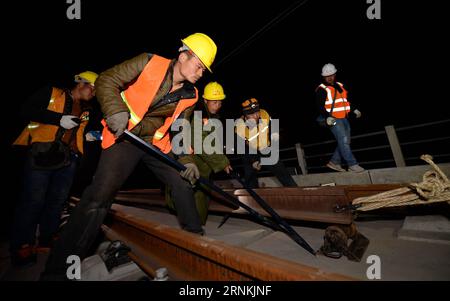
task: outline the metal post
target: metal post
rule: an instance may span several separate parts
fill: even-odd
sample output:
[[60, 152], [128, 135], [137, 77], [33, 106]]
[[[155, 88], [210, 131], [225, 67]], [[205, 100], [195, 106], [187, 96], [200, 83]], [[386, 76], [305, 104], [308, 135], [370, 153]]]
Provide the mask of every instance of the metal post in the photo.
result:
[[397, 167], [404, 167], [406, 166], [402, 151], [400, 145], [395, 129], [393, 125], [388, 125], [390, 126], [385, 126], [385, 130], [387, 135], [393, 156]]
[[301, 169], [303, 175], [306, 175], [307, 173], [307, 166], [305, 158], [304, 151], [300, 143], [296, 143], [295, 146], [297, 155], [298, 163]]

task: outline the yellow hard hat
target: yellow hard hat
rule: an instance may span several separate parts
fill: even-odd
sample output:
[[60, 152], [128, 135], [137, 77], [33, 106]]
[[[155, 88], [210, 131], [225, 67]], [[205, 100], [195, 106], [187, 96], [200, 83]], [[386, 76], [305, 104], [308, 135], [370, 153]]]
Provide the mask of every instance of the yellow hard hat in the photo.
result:
[[98, 75], [98, 74], [94, 72], [90, 71], [86, 71], [79, 74], [75, 75], [75, 82], [82, 82], [91, 84], [93, 87]]
[[213, 40], [205, 34], [201, 33], [195, 33], [181, 40], [185, 46], [189, 48], [200, 60], [211, 73], [211, 66], [215, 58], [217, 51], [217, 47]]
[[227, 97], [224, 93], [223, 87], [217, 82], [210, 82], [205, 86], [204, 91], [203, 98], [207, 100], [223, 100]]

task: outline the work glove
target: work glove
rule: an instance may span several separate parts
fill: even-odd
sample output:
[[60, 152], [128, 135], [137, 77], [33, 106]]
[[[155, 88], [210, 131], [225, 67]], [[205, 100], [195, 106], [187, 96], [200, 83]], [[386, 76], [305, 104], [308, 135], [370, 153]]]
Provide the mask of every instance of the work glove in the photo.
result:
[[260, 161], [255, 161], [254, 163], [253, 161], [252, 167], [256, 170], [258, 171], [262, 169], [261, 168]]
[[279, 133], [272, 133], [271, 136], [271, 141], [276, 142], [274, 141], [279, 141], [280, 135], [279, 137]]
[[353, 111], [356, 117], [356, 118], [360, 118], [362, 114], [358, 109], [356, 109]]
[[60, 126], [64, 128], [65, 129], [69, 130], [79, 125], [79, 123], [72, 119], [78, 119], [78, 117], [73, 115], [63, 115], [60, 120]]
[[194, 163], [188, 163], [184, 165], [187, 168], [179, 173], [184, 179], [188, 180], [191, 184], [192, 185], [194, 185], [197, 180], [200, 176], [200, 173], [197, 167]]
[[91, 142], [95, 141], [102, 140], [101, 132], [99, 131], [90, 131], [85, 135], [86, 141]]
[[129, 117], [129, 113], [127, 112], [120, 112], [114, 114], [107, 118], [106, 119], [106, 123], [109, 128], [114, 134], [116, 138], [120, 137], [123, 133], [126, 128], [127, 128]]
[[327, 125], [330, 126], [334, 126], [336, 123], [336, 119], [332, 117], [328, 117], [326, 120]]

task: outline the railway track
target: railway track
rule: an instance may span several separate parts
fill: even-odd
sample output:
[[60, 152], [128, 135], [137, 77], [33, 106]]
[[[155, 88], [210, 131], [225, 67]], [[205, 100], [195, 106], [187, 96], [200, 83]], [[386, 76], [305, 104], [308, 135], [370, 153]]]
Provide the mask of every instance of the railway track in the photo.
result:
[[[176, 228], [151, 221], [131, 213], [125, 206], [115, 205], [111, 213], [110, 224], [102, 226], [106, 235], [111, 240], [123, 240], [132, 250], [130, 256], [145, 272], [155, 278], [157, 268], [167, 268], [169, 279], [174, 280], [248, 281], [253, 280], [267, 281], [328, 280], [350, 280], [354, 278], [334, 273], [327, 273], [319, 269], [275, 257], [241, 247], [230, 245], [224, 242], [207, 237], [198, 236]], [[134, 209], [133, 212], [146, 209]]]
[[[199, 236], [180, 230], [176, 215], [169, 212], [165, 206], [163, 195], [157, 190], [136, 190], [118, 193], [118, 200], [113, 206], [103, 228], [108, 240], [121, 240], [131, 247], [132, 251], [129, 255], [149, 276], [154, 277], [164, 268], [168, 273], [168, 280], [213, 280], [226, 281], [235, 280], [286, 281], [309, 280], [367, 280], [368, 259], [375, 254], [381, 261], [383, 280], [442, 280], [449, 279], [449, 267], [448, 254], [450, 247], [443, 244], [429, 243], [400, 239], [397, 234], [401, 230], [404, 223], [405, 212], [401, 210], [382, 212], [371, 215], [358, 216], [353, 222], [370, 241], [367, 251], [360, 262], [350, 261], [346, 258], [334, 259], [323, 256], [314, 256], [302, 249], [283, 232], [276, 231], [256, 223], [235, 208], [213, 203], [211, 207], [218, 206], [211, 213], [205, 226], [206, 236]], [[316, 251], [322, 246], [325, 227], [331, 224], [324, 222], [304, 222], [299, 215], [297, 221], [290, 219], [289, 223]], [[350, 186], [337, 193], [336, 187], [320, 188], [329, 199], [332, 191], [345, 203], [358, 196], [371, 194], [398, 187], [389, 185], [382, 187], [374, 187]], [[294, 199], [277, 201], [266, 195], [266, 201], [276, 206], [285, 202], [295, 204]], [[237, 210], [222, 227], [218, 228], [224, 214]], [[439, 208], [430, 208], [428, 215], [441, 212]], [[304, 200], [315, 190], [305, 190]], [[296, 201], [302, 206], [302, 196]], [[313, 198], [320, 199], [321, 192]], [[227, 192], [239, 194], [239, 190]], [[245, 194], [239, 198], [244, 200]]]
[[[158, 190], [145, 190], [121, 191], [115, 199], [121, 203], [113, 205], [107, 224], [103, 225], [104, 231], [109, 240], [121, 240], [131, 247], [130, 257], [150, 276], [155, 277], [157, 269], [166, 268], [170, 280], [214, 280], [223, 281], [238, 280], [285, 281], [308, 280], [354, 280], [355, 278], [340, 274], [327, 272], [315, 267], [284, 259], [246, 248], [245, 246], [235, 245], [207, 236], [199, 236], [180, 230], [176, 223], [167, 223], [168, 217], [156, 217], [170, 214], [161, 212], [165, 206], [164, 195]], [[371, 185], [369, 186], [351, 186], [283, 189], [282, 194], [279, 189], [261, 189], [255, 190], [283, 217], [289, 219], [333, 223], [348, 224], [352, 222], [351, 213], [336, 214], [332, 209], [335, 204], [346, 205], [354, 198], [364, 195], [368, 195], [398, 187], [398, 185]], [[217, 213], [232, 213], [238, 216], [246, 213], [240, 208], [232, 208], [215, 195], [217, 203], [212, 201], [210, 211]], [[228, 189], [227, 192], [236, 196], [244, 203], [265, 214], [245, 190], [240, 189], [236, 190]], [[256, 235], [254, 239], [262, 238], [274, 232], [264, 229], [257, 229], [250, 233], [267, 233]], [[147, 206], [159, 209], [160, 213], [152, 213]], [[132, 207], [136, 204], [145, 205], [146, 209]], [[177, 219], [172, 215], [172, 221]]]
[[[344, 206], [350, 204], [352, 200], [358, 197], [371, 195], [393, 189], [401, 187], [401, 185], [393, 184], [381, 184], [379, 185], [353, 185], [330, 187], [280, 188], [265, 188], [255, 189], [255, 192], [261, 196], [279, 215], [285, 219], [339, 224], [350, 224], [353, 219], [352, 214], [347, 211], [339, 213], [333, 212], [336, 205]], [[122, 191], [117, 194], [116, 200], [126, 204], [143, 204], [151, 206], [166, 207], [164, 194], [158, 189], [139, 189], [141, 190]], [[242, 208], [234, 207], [217, 194], [213, 193], [212, 196], [214, 201], [210, 202], [210, 211], [218, 213], [245, 215], [248, 213]], [[249, 194], [245, 189], [223, 189], [228, 193], [235, 196], [242, 202], [265, 216], [269, 216], [257, 203]]]

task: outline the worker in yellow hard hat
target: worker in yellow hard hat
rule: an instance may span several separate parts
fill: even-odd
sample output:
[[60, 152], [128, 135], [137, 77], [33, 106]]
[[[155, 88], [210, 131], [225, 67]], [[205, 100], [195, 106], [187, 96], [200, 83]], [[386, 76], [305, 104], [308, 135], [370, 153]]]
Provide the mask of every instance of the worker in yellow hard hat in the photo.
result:
[[[192, 150], [194, 151], [195, 142], [194, 141], [195, 137], [196, 125], [201, 124], [201, 144], [203, 147], [205, 138], [209, 136], [214, 127], [204, 127], [210, 122], [220, 120], [219, 112], [222, 106], [222, 102], [226, 97], [222, 86], [217, 82], [210, 82], [205, 86], [203, 96], [203, 101], [197, 105], [195, 111], [201, 113], [202, 119], [201, 123], [196, 123], [195, 120], [191, 120], [192, 144]], [[222, 153], [214, 153], [202, 151], [196, 152], [188, 156], [181, 157], [178, 161], [184, 164], [192, 163], [196, 165], [199, 171], [199, 175], [204, 178], [210, 178], [211, 174], [223, 171], [230, 173], [232, 168], [226, 155]], [[194, 193], [196, 205], [199, 214], [203, 225], [205, 224], [208, 216], [209, 198], [205, 192], [210, 190], [203, 185], [197, 185], [194, 189]], [[169, 195], [167, 198], [169, 207], [176, 210], [176, 207]]]
[[211, 66], [214, 61], [217, 51], [217, 47], [213, 40], [206, 35], [201, 33], [195, 33], [181, 40], [183, 42], [183, 46], [179, 50], [182, 51], [187, 50], [192, 52], [204, 65], [212, 73]]
[[[35, 244], [37, 240], [37, 249], [46, 249], [50, 247], [58, 229], [62, 210], [69, 195], [79, 158], [84, 153], [85, 139], [85, 129], [88, 123], [92, 107], [88, 104], [95, 95], [95, 82], [98, 75], [90, 70], [76, 75], [74, 85], [70, 88], [44, 87], [31, 96], [23, 106], [23, 114], [29, 123], [13, 144], [17, 146], [24, 146], [28, 148], [28, 154], [25, 164], [24, 185], [21, 195], [21, 199], [14, 218], [10, 246], [12, 264], [17, 266], [30, 264], [36, 261]], [[39, 237], [36, 239], [36, 231], [39, 224]]]
[[[58, 274], [66, 264], [67, 256], [76, 254], [83, 258], [93, 242], [109, 208], [112, 204], [113, 197], [141, 160], [157, 178], [170, 187], [171, 195], [177, 209], [177, 214], [181, 228], [192, 233], [203, 234], [202, 224], [196, 209], [192, 186], [190, 182], [195, 181], [198, 174], [197, 166], [191, 163], [185, 164], [187, 172], [181, 174], [167, 164], [148, 154], [137, 146], [119, 138], [126, 129], [167, 154], [172, 152], [171, 127], [176, 120], [189, 119], [199, 97], [198, 92], [194, 85], [204, 74], [206, 70], [211, 71], [218, 47], [208, 35], [201, 33], [194, 33], [182, 39], [177, 58], [169, 59], [156, 54], [144, 53], [123, 62], [101, 73], [95, 83], [97, 99], [103, 112], [105, 127], [102, 134], [102, 154], [92, 183], [84, 192], [75, 213], [71, 216], [62, 233], [54, 254], [50, 256], [44, 275]], [[126, 38], [122, 43], [127, 43]]]
[[90, 71], [85, 71], [76, 75], [75, 76], [75, 82], [80, 83], [80, 82], [89, 84], [93, 87], [95, 87], [95, 82], [98, 76], [98, 74], [94, 72]]

